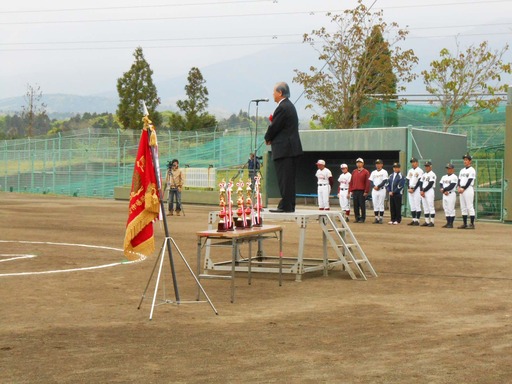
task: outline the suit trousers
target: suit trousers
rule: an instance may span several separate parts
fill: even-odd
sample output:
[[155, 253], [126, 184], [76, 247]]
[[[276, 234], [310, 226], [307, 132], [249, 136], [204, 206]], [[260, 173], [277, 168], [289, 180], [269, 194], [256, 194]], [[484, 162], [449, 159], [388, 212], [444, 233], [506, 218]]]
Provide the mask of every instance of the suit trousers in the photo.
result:
[[359, 220], [365, 221], [366, 217], [366, 199], [364, 195], [364, 191], [362, 190], [354, 190], [352, 191], [353, 201], [354, 213], [356, 221]]
[[390, 209], [391, 221], [400, 223], [402, 218], [401, 214], [402, 206], [402, 194], [395, 193], [393, 196], [390, 196]]
[[280, 192], [281, 196], [281, 200], [276, 208], [289, 212], [293, 212], [295, 209], [296, 185], [295, 187], [297, 157], [282, 157], [284, 158], [275, 159], [274, 162]]

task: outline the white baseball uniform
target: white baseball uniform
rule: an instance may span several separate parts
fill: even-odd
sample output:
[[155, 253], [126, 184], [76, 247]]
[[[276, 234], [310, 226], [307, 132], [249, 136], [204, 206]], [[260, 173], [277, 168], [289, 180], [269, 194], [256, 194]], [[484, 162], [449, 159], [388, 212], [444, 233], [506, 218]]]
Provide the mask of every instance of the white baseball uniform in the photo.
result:
[[341, 210], [346, 211], [350, 210], [350, 201], [348, 189], [351, 178], [351, 173], [347, 171], [346, 173], [341, 173], [341, 174], [338, 179], [339, 185], [339, 194], [338, 194]]
[[[435, 210], [434, 201], [435, 195], [436, 177], [435, 173], [431, 170], [431, 171], [423, 173], [421, 180], [422, 185], [420, 190], [424, 191], [424, 196], [422, 196], [421, 200], [425, 217], [427, 222], [430, 222], [430, 218], [435, 216]], [[429, 189], [425, 190], [429, 185], [431, 184]]]
[[330, 209], [329, 201], [329, 197], [331, 189], [329, 179], [332, 178], [332, 173], [327, 167], [322, 169], [317, 169], [316, 176], [318, 180], [318, 204], [320, 209]]
[[[408, 191], [409, 202], [410, 208], [412, 213], [421, 212], [421, 208], [420, 203], [421, 199], [419, 185], [420, 179], [424, 172], [420, 167], [418, 167], [409, 169], [408, 173], [406, 178], [408, 182], [408, 188], [412, 188], [414, 190], [412, 193]], [[413, 220], [417, 220], [414, 214], [413, 215]]]
[[[475, 169], [471, 166], [462, 169], [459, 173], [459, 186], [464, 188], [464, 192], [459, 194], [460, 206], [462, 214], [463, 215], [475, 216], [474, 203], [474, 188], [473, 188], [476, 177], [476, 173]], [[472, 179], [471, 183], [468, 184], [469, 179]]]
[[[449, 175], [447, 174], [441, 178], [440, 182], [440, 186], [443, 190], [443, 208], [445, 215], [445, 217], [455, 217], [456, 192], [456, 186], [458, 181], [458, 177], [454, 174]], [[454, 186], [451, 190], [444, 192], [444, 190], [452, 184], [454, 184]]]
[[377, 169], [372, 171], [370, 175], [369, 179], [373, 184], [374, 187], [379, 187], [379, 190], [372, 189], [372, 199], [374, 210], [374, 212], [382, 212], [381, 216], [383, 216], [384, 209], [384, 205], [386, 194], [386, 190], [385, 186], [387, 181], [389, 177], [388, 173], [385, 169], [377, 170]]

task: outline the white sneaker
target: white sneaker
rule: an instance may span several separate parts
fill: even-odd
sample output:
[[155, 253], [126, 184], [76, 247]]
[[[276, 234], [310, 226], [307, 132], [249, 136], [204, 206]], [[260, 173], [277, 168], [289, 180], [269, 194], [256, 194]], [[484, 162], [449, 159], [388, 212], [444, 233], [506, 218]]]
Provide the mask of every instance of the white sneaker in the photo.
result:
[[391, 224], [395, 225], [398, 225], [399, 223], [396, 221]]

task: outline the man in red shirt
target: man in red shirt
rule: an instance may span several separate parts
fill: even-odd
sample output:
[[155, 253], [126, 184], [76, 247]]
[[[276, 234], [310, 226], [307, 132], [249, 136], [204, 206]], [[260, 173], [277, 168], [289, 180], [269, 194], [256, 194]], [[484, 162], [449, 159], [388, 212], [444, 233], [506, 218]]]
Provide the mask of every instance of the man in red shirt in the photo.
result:
[[368, 194], [370, 190], [370, 183], [369, 179], [370, 175], [369, 171], [364, 168], [364, 162], [362, 158], [358, 158], [356, 161], [357, 168], [352, 172], [352, 176], [351, 180], [349, 184], [349, 192], [353, 198], [353, 203], [355, 218], [355, 223], [364, 223], [366, 218], [366, 205], [365, 201]]

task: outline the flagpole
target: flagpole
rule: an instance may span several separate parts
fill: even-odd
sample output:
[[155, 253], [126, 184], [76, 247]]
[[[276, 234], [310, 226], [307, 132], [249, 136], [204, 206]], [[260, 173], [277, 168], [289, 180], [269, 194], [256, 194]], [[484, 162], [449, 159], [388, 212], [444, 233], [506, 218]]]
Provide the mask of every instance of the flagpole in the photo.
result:
[[[161, 185], [161, 179], [159, 169], [158, 155], [156, 153], [156, 147], [151, 145], [151, 134], [148, 134], [148, 145], [149, 145], [153, 162], [155, 175], [159, 197], [160, 203], [160, 210], [162, 217], [167, 246], [172, 278], [176, 300], [179, 305], [180, 301], [180, 298], [175, 269], [174, 262], [170, 240], [170, 235], [167, 223], [165, 212], [165, 207], [163, 201], [163, 195]], [[144, 101], [142, 101], [144, 117], [149, 120], [149, 113], [146, 106]]]

